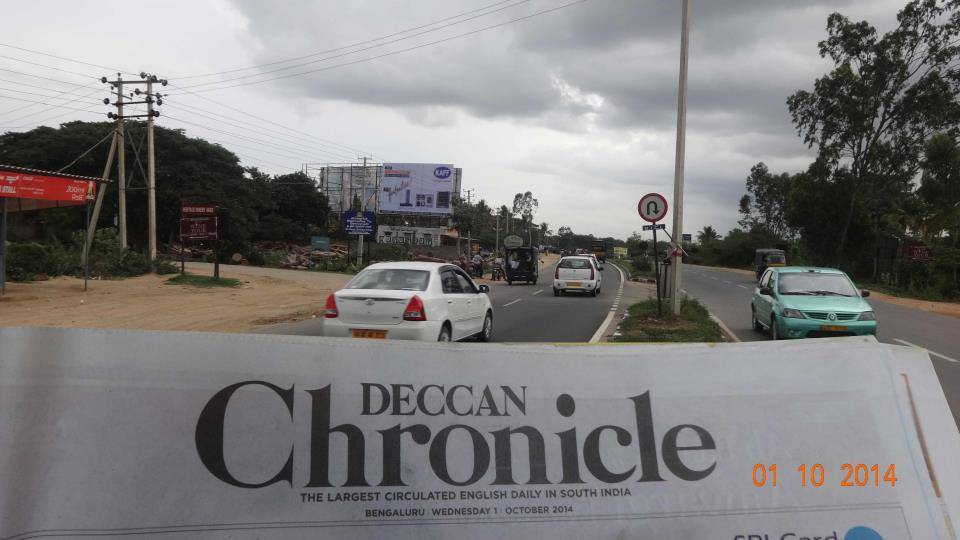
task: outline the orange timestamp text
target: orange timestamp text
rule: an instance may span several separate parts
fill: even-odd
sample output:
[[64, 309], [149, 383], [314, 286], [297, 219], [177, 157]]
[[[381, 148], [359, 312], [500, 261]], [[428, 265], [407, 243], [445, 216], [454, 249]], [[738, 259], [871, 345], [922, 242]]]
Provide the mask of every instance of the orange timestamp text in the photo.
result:
[[[861, 487], [894, 487], [897, 481], [895, 464], [883, 465], [878, 464], [848, 463], [841, 464], [838, 470], [831, 470], [818, 463], [814, 464], [801, 464], [795, 468], [797, 480], [800, 486], [818, 488], [825, 486], [832, 486], [856, 488]], [[770, 487], [777, 487], [781, 485], [780, 468], [778, 464], [758, 464], [753, 465], [752, 478], [754, 486], [759, 488]]]

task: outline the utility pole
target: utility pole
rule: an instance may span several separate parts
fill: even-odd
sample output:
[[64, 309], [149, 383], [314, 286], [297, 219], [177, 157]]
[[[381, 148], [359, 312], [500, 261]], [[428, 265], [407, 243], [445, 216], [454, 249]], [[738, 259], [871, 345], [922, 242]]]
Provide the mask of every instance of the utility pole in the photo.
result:
[[[156, 76], [141, 71], [139, 80], [123, 80], [119, 72], [116, 81], [110, 81], [105, 77], [100, 78], [102, 83], [108, 83], [118, 91], [116, 103], [118, 113], [108, 113], [108, 117], [118, 121], [117, 136], [119, 151], [118, 160], [119, 224], [122, 247], [127, 247], [126, 209], [125, 193], [126, 189], [124, 139], [124, 120], [128, 118], [147, 118], [147, 150], [148, 154], [147, 175], [148, 205], [148, 254], [151, 260], [155, 260], [157, 251], [156, 232], [155, 167], [154, 130], [154, 118], [160, 115], [153, 105], [162, 105], [162, 94], [153, 92], [153, 84], [158, 82], [165, 87], [168, 83], [166, 79], [160, 79]], [[146, 85], [146, 93], [137, 88], [133, 91], [137, 96], [144, 95], [144, 101], [124, 101], [123, 85]], [[147, 114], [125, 114], [122, 108], [126, 105], [138, 105], [147, 104]], [[105, 99], [104, 103], [109, 104], [109, 99]]]
[[682, 303], [681, 293], [682, 285], [682, 252], [679, 248], [679, 241], [682, 237], [683, 231], [683, 201], [687, 94], [687, 81], [689, 46], [689, 0], [682, 0], [681, 50], [678, 95], [677, 133], [676, 146], [672, 236], [672, 241], [674, 249], [671, 255], [673, 275], [671, 300], [674, 314], [679, 315]]
[[147, 156], [148, 212], [148, 256], [150, 260], [156, 260], [157, 254], [156, 223], [155, 164], [154, 125], [154, 101], [153, 83], [157, 78], [151, 75], [147, 80], [147, 95], [145, 99], [148, 111], [147, 122]]
[[496, 216], [496, 233], [495, 250], [495, 254], [499, 254], [499, 244], [500, 222], [500, 218], [499, 211]]
[[124, 112], [123, 107], [124, 103], [123, 84], [122, 75], [118, 72], [116, 82], [117, 96], [116, 100], [117, 114], [117, 135], [119, 144], [117, 158], [118, 180], [118, 221], [120, 242], [122, 249], [127, 249], [128, 245], [127, 229], [126, 194], [125, 149]]

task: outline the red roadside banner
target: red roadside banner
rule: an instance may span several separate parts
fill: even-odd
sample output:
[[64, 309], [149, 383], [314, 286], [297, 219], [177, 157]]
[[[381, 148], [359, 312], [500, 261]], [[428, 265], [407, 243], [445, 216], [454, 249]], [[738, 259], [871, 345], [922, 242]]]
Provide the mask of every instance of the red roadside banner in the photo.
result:
[[95, 198], [97, 185], [94, 181], [10, 171], [0, 170], [0, 197], [32, 199], [67, 202], [77, 204], [82, 204]]

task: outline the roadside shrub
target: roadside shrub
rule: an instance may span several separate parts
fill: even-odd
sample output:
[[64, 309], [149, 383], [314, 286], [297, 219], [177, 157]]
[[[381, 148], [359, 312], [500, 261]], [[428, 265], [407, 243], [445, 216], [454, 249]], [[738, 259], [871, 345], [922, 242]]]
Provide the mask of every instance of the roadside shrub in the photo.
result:
[[283, 261], [285, 258], [285, 253], [280, 251], [264, 251], [262, 252], [256, 252], [261, 262], [255, 263], [252, 259], [248, 259], [252, 264], [258, 264], [262, 266], [278, 268], [282, 266]]
[[369, 244], [370, 248], [369, 253], [370, 260], [375, 261], [403, 261], [408, 260], [408, 250], [406, 246], [401, 244]]
[[79, 258], [74, 256], [65, 248], [59, 244], [44, 244], [32, 243], [12, 243], [7, 246], [7, 253], [6, 270], [10, 279], [16, 281], [28, 281], [38, 274], [45, 274], [49, 276], [59, 276], [71, 272], [77, 267]]
[[154, 271], [159, 275], [165, 275], [179, 273], [180, 268], [172, 262], [158, 259], [159, 260], [154, 261]]

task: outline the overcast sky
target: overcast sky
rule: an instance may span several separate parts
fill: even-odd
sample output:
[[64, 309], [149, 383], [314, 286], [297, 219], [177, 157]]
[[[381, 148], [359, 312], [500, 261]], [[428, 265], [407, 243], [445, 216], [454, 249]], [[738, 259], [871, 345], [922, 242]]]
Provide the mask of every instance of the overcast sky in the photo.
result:
[[[98, 102], [107, 94], [99, 82], [83, 88], [20, 74], [25, 73], [86, 85], [108, 70], [17, 50], [12, 45], [116, 69], [155, 72], [171, 81], [160, 124], [220, 143], [240, 155], [244, 163], [275, 173], [298, 170], [303, 162], [344, 162], [366, 151], [377, 161], [451, 163], [464, 169], [464, 186], [493, 206], [510, 203], [515, 192], [531, 190], [541, 203], [536, 219], [579, 232], [625, 237], [642, 226], [635, 209], [638, 198], [651, 190], [672, 197], [679, 53], [680, 0], [588, 0], [542, 15], [407, 52], [330, 68], [486, 27], [567, 4], [572, 0], [293, 0], [100, 1], [96, 3], [68, 1], [6, 3], [0, 53], [0, 96], [48, 102], [42, 105], [0, 97], [0, 131], [77, 119], [96, 120], [109, 110]], [[829, 66], [816, 54], [828, 14], [835, 10], [889, 30], [905, 0], [691, 0], [692, 17], [684, 230], [693, 233], [710, 223], [724, 233], [737, 224], [737, 205], [750, 165], [763, 160], [775, 171], [805, 169], [811, 157], [790, 123], [784, 100], [797, 89], [808, 88]], [[370, 40], [443, 20], [447, 21], [378, 41]], [[311, 70], [316, 72], [251, 85], [264, 79]], [[82, 112], [49, 108], [52, 103], [92, 111]]]

